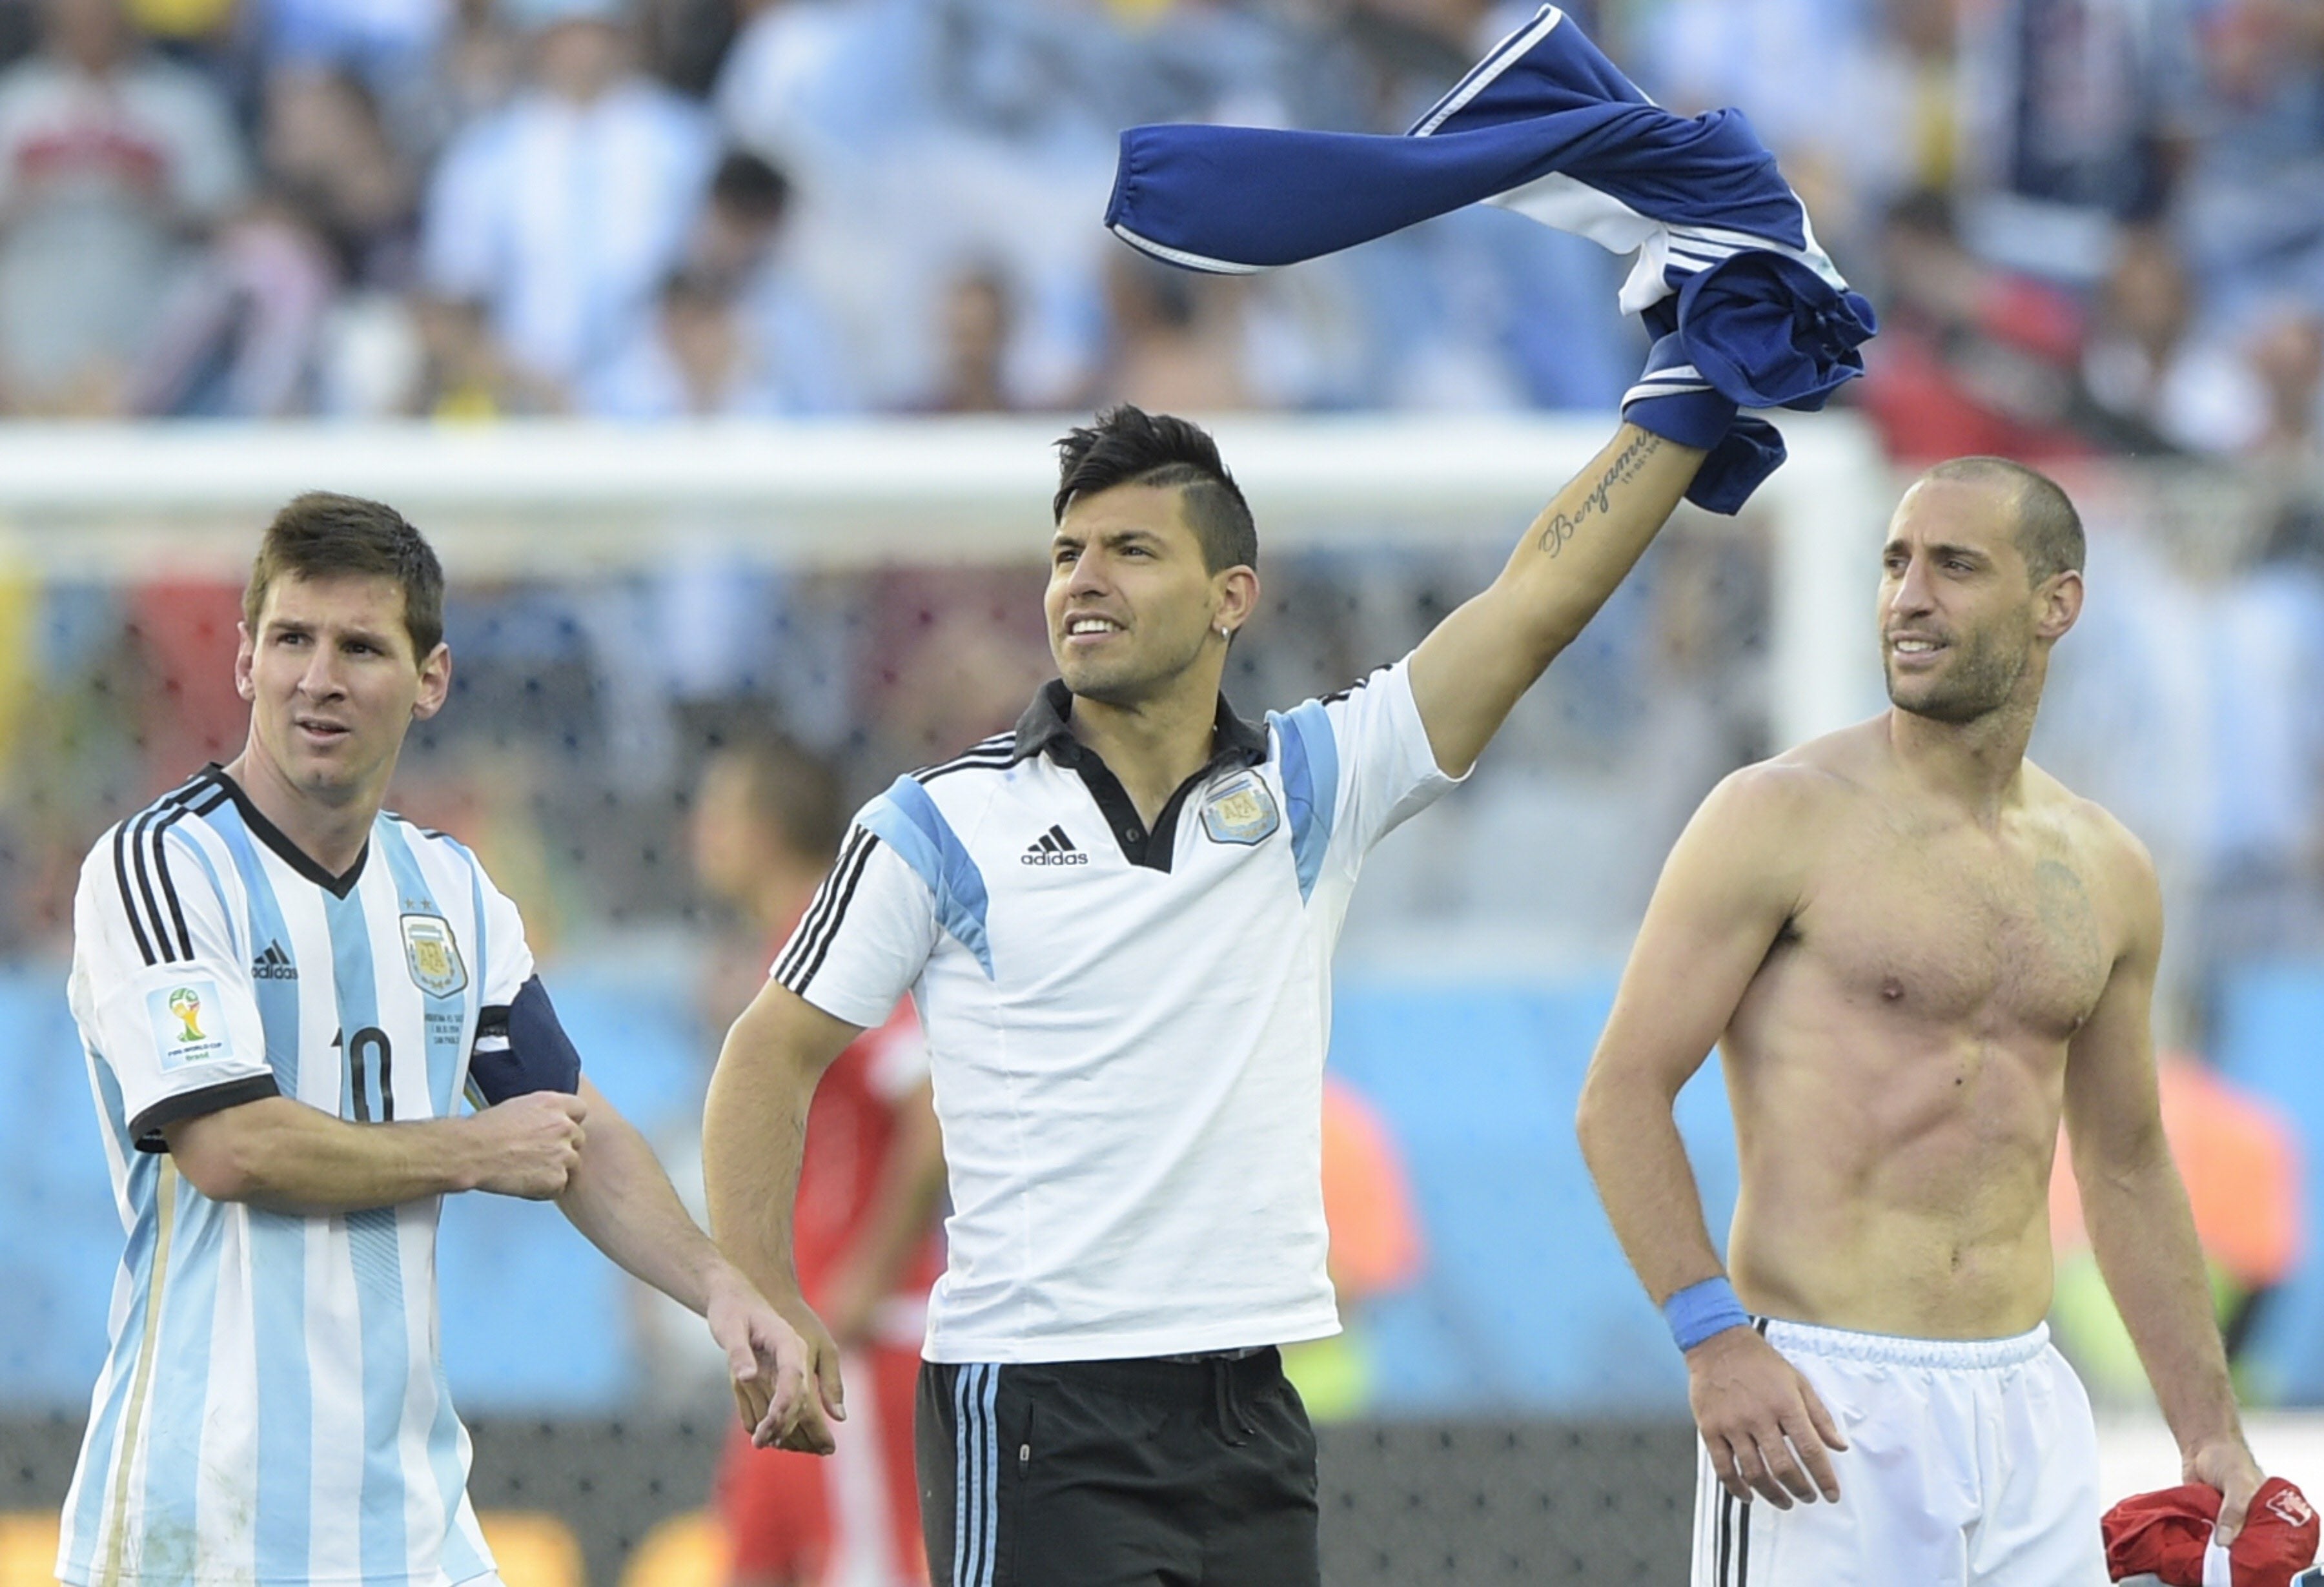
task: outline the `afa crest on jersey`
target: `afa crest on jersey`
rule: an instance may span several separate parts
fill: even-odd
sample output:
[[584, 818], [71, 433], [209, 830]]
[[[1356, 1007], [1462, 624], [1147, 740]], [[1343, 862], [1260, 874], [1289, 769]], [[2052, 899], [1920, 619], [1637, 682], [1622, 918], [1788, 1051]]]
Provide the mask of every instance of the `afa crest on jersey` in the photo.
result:
[[465, 990], [468, 982], [466, 970], [447, 922], [435, 915], [404, 914], [400, 918], [409, 969], [414, 983], [431, 996], [448, 997]]
[[1281, 824], [1277, 802], [1264, 783], [1253, 776], [1239, 779], [1208, 798], [1202, 807], [1202, 822], [1207, 835], [1217, 843], [1254, 846], [1273, 834]]

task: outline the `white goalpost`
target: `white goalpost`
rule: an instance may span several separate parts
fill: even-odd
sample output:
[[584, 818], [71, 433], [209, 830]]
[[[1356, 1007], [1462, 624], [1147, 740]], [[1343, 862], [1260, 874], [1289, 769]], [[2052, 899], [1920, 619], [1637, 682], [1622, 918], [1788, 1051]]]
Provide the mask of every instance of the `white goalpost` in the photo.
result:
[[[571, 573], [646, 567], [681, 546], [837, 566], [1037, 557], [1055, 480], [1053, 442], [1077, 416], [632, 427], [531, 420], [482, 426], [12, 426], [0, 429], [0, 555], [23, 572], [51, 577], [137, 577], [162, 570], [232, 577], [245, 564], [255, 526], [300, 490], [327, 489], [389, 500], [428, 526], [455, 578], [548, 569]], [[1224, 455], [1251, 499], [1269, 551], [1337, 545], [1489, 545], [1511, 539], [1557, 485], [1582, 467], [1608, 434], [1603, 418], [1485, 415], [1302, 417], [1226, 415], [1214, 421]], [[1878, 705], [1867, 603], [1879, 524], [1889, 508], [1887, 470], [1867, 428], [1846, 414], [1785, 417], [1790, 457], [1746, 511], [1766, 521], [1772, 540], [1772, 737], [1784, 746], [1868, 714]]]

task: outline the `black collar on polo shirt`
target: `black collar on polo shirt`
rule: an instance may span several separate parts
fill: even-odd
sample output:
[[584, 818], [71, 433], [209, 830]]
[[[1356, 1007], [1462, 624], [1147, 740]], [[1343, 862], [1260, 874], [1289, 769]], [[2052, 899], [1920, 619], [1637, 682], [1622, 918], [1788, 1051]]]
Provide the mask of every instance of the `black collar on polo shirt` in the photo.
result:
[[1084, 783], [1130, 863], [1167, 872], [1171, 871], [1176, 818], [1191, 790], [1222, 769], [1256, 766], [1267, 757], [1265, 731], [1236, 715], [1222, 693], [1219, 698], [1213, 729], [1213, 753], [1208, 761], [1173, 793], [1148, 832], [1121, 784], [1098, 754], [1072, 735], [1069, 724], [1074, 696], [1062, 679], [1053, 679], [1039, 689], [1017, 724], [1011, 764], [1046, 752], [1055, 762], [1075, 771]]

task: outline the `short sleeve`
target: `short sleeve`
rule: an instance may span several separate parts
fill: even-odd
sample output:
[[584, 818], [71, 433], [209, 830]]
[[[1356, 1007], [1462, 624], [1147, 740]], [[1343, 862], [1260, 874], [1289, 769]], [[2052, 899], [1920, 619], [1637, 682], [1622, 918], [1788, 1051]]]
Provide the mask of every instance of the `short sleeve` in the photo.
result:
[[76, 897], [71, 1001], [86, 1043], [118, 1084], [128, 1137], [141, 1150], [163, 1151], [162, 1126], [278, 1093], [252, 982], [246, 944], [238, 940], [213, 872], [190, 841], [166, 826], [155, 831], [142, 818], [108, 833], [88, 857]]
[[882, 1027], [905, 992], [915, 984], [941, 937], [936, 897], [919, 872], [866, 823], [889, 795], [883, 795], [851, 826], [835, 863], [771, 970], [774, 980], [835, 1019], [869, 1029]]
[[482, 1007], [505, 1007], [512, 1002], [520, 988], [535, 973], [536, 964], [525, 937], [523, 922], [518, 908], [477, 865], [476, 873], [481, 899], [481, 941], [475, 951], [482, 964]]
[[1351, 687], [1270, 716], [1302, 873], [1333, 855], [1352, 867], [1386, 834], [1460, 782], [1438, 767], [1412, 690], [1407, 659], [1379, 669]]
[[540, 982], [517, 906], [497, 889], [471, 852], [459, 849], [473, 870], [479, 900], [478, 939], [471, 947], [480, 964], [480, 1001], [466, 1076], [471, 1103], [481, 1108], [524, 1093], [546, 1089], [574, 1093], [580, 1078], [580, 1058]]

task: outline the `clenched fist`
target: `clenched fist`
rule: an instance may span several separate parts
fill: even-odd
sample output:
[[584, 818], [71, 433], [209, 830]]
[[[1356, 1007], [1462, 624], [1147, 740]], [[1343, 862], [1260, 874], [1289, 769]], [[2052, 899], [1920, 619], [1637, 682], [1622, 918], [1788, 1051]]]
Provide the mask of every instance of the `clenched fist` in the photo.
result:
[[562, 1195], [578, 1161], [585, 1137], [586, 1104], [576, 1095], [543, 1090], [517, 1096], [482, 1111], [468, 1121], [478, 1133], [479, 1165], [475, 1188], [534, 1200], [552, 1200]]

